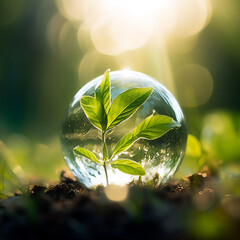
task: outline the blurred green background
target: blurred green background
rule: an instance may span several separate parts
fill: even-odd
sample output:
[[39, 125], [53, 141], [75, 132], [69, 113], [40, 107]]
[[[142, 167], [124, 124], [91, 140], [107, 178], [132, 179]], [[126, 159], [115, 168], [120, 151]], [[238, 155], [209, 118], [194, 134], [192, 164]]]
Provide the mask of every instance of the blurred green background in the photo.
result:
[[205, 164], [221, 169], [221, 176], [239, 176], [240, 170], [239, 162], [240, 156], [240, 101], [239, 94], [240, 58], [239, 29], [240, 17], [239, 13], [240, 5], [239, 0], [190, 0], [184, 0], [180, 3], [176, 0], [147, 1], [75, 0], [58, 0], [54, 1], [44, 0], [1, 0], [0, 5], [0, 139], [1, 177], [4, 181], [5, 194], [12, 190], [13, 177], [18, 182], [41, 182], [48, 183], [57, 180], [61, 170], [68, 170], [61, 153], [59, 138], [62, 120], [70, 102], [77, 91], [87, 82], [100, 75], [109, 67], [112, 71], [127, 68], [145, 73], [157, 79], [174, 93], [184, 111], [190, 135], [186, 157], [176, 176], [180, 177], [196, 172]]

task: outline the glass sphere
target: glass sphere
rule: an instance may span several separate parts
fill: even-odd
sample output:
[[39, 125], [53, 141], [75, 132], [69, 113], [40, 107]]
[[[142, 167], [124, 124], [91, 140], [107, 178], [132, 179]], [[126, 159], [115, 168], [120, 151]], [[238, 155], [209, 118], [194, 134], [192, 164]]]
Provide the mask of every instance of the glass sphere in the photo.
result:
[[[146, 102], [128, 119], [106, 133], [106, 142], [109, 154], [111, 154], [118, 141], [127, 133], [131, 131], [141, 123], [142, 121], [155, 112], [161, 115], [165, 115], [169, 116], [181, 124], [181, 127], [172, 129], [159, 138], [152, 140], [141, 139], [137, 141], [128, 149], [117, 156], [114, 160], [120, 158], [129, 159], [137, 162], [143, 166], [146, 174], [141, 176], [141, 180], [146, 183], [153, 180], [159, 184], [168, 180], [176, 171], [180, 165], [184, 155], [185, 151], [187, 135], [187, 131], [183, 113], [178, 103], [172, 94], [161, 84], [152, 78], [144, 74], [133, 71], [116, 71], [110, 73], [111, 89], [111, 96], [113, 100], [121, 93], [132, 88], [145, 87], [153, 87], [153, 92]], [[103, 76], [100, 76], [89, 82], [78, 91], [69, 107], [66, 118], [64, 119], [62, 127], [61, 140], [64, 157], [69, 167], [78, 180], [86, 186], [90, 188], [101, 184], [106, 186], [106, 180], [104, 168], [103, 166], [84, 157], [76, 155], [73, 151], [74, 147], [79, 146], [92, 151], [99, 159], [103, 158], [102, 153], [101, 132], [91, 124], [80, 105], [80, 100], [83, 95], [88, 95], [93, 96], [95, 91], [95, 86], [102, 80]], [[124, 173], [117, 169], [107, 165], [109, 184], [124, 185], [139, 179], [139, 176]]]

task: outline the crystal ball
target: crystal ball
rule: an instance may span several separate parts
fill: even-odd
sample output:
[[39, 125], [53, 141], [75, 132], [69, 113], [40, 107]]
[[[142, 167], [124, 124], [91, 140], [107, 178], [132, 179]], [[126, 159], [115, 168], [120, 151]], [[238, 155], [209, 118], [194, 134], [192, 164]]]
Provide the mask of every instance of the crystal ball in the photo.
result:
[[[141, 139], [133, 143], [131, 147], [118, 155], [115, 159], [130, 159], [140, 164], [144, 167], [145, 175], [141, 176], [133, 175], [125, 173], [107, 164], [107, 169], [109, 184], [113, 184], [121, 186], [140, 179], [145, 183], [151, 183], [153, 180], [155, 184], [160, 184], [166, 182], [177, 170], [181, 163], [185, 153], [187, 134], [187, 129], [183, 113], [177, 101], [170, 91], [160, 83], [149, 76], [142, 73], [128, 70], [110, 72], [111, 92], [111, 97], [112, 101], [120, 94], [130, 89], [139, 88], [152, 87], [153, 91], [151, 95], [137, 111], [129, 118], [107, 132], [105, 136], [108, 153], [112, 153], [114, 148], [120, 139], [126, 134], [134, 129], [145, 119], [152, 114], [166, 115], [181, 124], [181, 127], [172, 129], [159, 138], [153, 140]], [[61, 141], [64, 159], [76, 178], [88, 188], [96, 187], [98, 185], [107, 185], [104, 167], [101, 165], [83, 156], [76, 155], [73, 150], [77, 146], [90, 150], [99, 159], [103, 159], [102, 149], [101, 132], [91, 124], [79, 102], [83, 95], [94, 96], [96, 86], [104, 76], [99, 76], [89, 82], [78, 91], [71, 102], [62, 125], [61, 136]]]

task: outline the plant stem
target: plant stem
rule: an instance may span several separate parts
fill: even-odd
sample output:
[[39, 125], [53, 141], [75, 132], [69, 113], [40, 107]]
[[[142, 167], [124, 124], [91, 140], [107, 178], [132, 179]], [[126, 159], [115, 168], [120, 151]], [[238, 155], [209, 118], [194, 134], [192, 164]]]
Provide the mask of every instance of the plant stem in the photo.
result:
[[106, 179], [107, 185], [109, 185], [108, 178], [107, 170], [105, 162], [104, 163], [103, 167], [104, 165], [104, 167]]
[[105, 172], [107, 185], [109, 185], [107, 170], [106, 166], [106, 162], [108, 159], [108, 155], [107, 146], [105, 140], [105, 132], [102, 132], [102, 143], [103, 159], [104, 164], [103, 167], [104, 165], [104, 170]]

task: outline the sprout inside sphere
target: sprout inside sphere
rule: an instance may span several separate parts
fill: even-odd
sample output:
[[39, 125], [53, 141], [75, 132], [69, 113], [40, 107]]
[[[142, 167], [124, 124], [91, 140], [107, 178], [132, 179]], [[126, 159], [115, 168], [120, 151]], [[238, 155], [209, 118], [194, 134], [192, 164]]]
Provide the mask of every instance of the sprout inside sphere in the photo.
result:
[[[111, 155], [116, 145], [121, 138], [135, 128], [145, 119], [153, 114], [167, 115], [182, 125], [181, 127], [170, 130], [161, 137], [154, 140], [141, 139], [137, 141], [128, 149], [120, 154], [115, 156], [113, 160], [122, 159], [130, 159], [140, 164], [145, 170], [145, 175], [140, 177], [143, 182], [149, 182], [156, 178], [159, 184], [165, 182], [174, 174], [180, 165], [184, 156], [187, 136], [187, 131], [183, 113], [175, 97], [161, 84], [152, 78], [142, 73], [131, 71], [116, 71], [110, 73], [111, 89], [111, 95], [112, 101], [120, 94], [130, 89], [139, 88], [153, 87], [153, 91], [151, 95], [143, 105], [129, 118], [114, 128], [106, 132], [106, 141], [108, 153]], [[70, 105], [62, 125], [61, 140], [64, 158], [76, 178], [87, 187], [91, 188], [101, 184], [105, 186], [107, 184], [104, 170], [102, 166], [82, 156], [77, 156], [72, 150], [77, 146], [88, 149], [96, 155], [99, 160], [103, 158], [102, 153], [101, 134], [99, 130], [93, 126], [85, 114], [80, 104], [80, 100], [84, 95], [93, 96], [94, 94], [96, 85], [102, 80], [103, 76], [99, 76], [82, 87], [74, 97]], [[107, 169], [110, 184], [120, 185], [124, 185], [139, 179], [139, 176], [127, 174], [108, 166]]]

